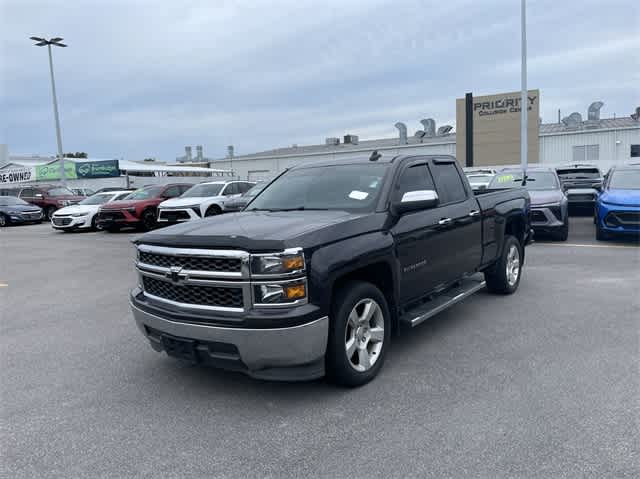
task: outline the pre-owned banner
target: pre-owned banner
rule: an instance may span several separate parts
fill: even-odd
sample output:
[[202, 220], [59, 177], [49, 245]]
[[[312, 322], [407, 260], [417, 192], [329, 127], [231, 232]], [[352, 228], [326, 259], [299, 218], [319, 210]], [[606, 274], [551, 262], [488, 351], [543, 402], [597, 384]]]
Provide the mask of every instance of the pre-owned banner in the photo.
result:
[[104, 161], [95, 161], [76, 163], [76, 172], [77, 178], [93, 178], [114, 177], [118, 177], [120, 174], [119, 169], [118, 160], [106, 160]]
[[14, 168], [0, 169], [0, 184], [8, 184], [26, 182], [35, 180], [36, 175], [35, 168], [31, 167], [20, 167]]

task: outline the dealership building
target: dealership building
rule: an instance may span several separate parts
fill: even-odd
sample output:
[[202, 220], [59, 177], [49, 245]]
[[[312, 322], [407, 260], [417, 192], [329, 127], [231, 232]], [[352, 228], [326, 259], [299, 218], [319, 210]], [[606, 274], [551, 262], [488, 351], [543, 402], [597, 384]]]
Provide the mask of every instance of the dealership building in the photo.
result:
[[[249, 154], [236, 156], [232, 146], [228, 147], [227, 157], [209, 162], [210, 167], [233, 170], [240, 179], [258, 180], [268, 178], [294, 165], [330, 159], [345, 160], [371, 154], [375, 150], [386, 156], [405, 154], [443, 154], [455, 156], [462, 166], [487, 167], [498, 167], [520, 164], [520, 125], [519, 92], [513, 92], [472, 98], [466, 109], [468, 98], [456, 100], [456, 132], [451, 125], [437, 126], [433, 119], [415, 120], [415, 131], [410, 131], [411, 126], [401, 122], [396, 123], [397, 134], [393, 137], [360, 141], [357, 135], [348, 134], [341, 138], [327, 138], [322, 144], [303, 146], [297, 145]], [[616, 118], [600, 118], [601, 101], [590, 104], [585, 120], [577, 111], [554, 123], [542, 123], [539, 119], [539, 92], [532, 89], [529, 93], [528, 138], [528, 163], [549, 166], [580, 163], [596, 164], [605, 172], [614, 164], [640, 160], [640, 107], [636, 107], [630, 116]], [[469, 164], [466, 157], [467, 125], [472, 126], [473, 164]], [[469, 122], [466, 112], [471, 112], [473, 119]]]

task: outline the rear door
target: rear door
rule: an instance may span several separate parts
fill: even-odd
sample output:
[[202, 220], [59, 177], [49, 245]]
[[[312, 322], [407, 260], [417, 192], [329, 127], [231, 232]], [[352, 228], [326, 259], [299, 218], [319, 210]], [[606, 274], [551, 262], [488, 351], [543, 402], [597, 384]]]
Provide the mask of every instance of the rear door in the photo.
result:
[[472, 191], [464, 181], [460, 170], [453, 159], [449, 158], [434, 159], [430, 165], [440, 202], [442, 214], [438, 224], [446, 234], [448, 247], [451, 249], [450, 254], [446, 259], [442, 269], [444, 278], [448, 282], [457, 280], [465, 274], [473, 272], [481, 264], [482, 248], [482, 238], [481, 215], [478, 203]]

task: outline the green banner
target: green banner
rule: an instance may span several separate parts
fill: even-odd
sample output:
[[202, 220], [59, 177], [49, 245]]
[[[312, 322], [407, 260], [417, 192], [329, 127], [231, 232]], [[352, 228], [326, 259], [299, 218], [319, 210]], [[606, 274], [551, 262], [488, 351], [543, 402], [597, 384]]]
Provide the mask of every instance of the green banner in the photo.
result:
[[86, 162], [76, 163], [76, 172], [77, 178], [91, 178], [114, 177], [120, 176], [118, 160], [106, 160], [104, 161]]
[[[51, 180], [60, 180], [61, 178], [59, 161], [48, 165], [44, 165], [36, 166], [36, 181]], [[76, 168], [76, 164], [70, 161], [65, 161], [65, 179], [77, 179]]]

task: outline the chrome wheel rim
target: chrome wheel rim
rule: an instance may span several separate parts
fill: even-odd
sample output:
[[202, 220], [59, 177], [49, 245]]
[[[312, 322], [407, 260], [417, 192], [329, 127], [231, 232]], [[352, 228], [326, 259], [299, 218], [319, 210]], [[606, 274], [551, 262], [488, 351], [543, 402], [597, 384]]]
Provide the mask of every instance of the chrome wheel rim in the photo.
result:
[[382, 350], [384, 339], [384, 318], [382, 310], [378, 303], [372, 299], [368, 298], [359, 301], [350, 312], [345, 329], [345, 350], [348, 361], [352, 368], [359, 372], [364, 372], [372, 368], [378, 360]]
[[518, 280], [520, 269], [519, 251], [516, 245], [511, 245], [507, 255], [506, 270], [507, 279], [509, 286], [514, 286]]

